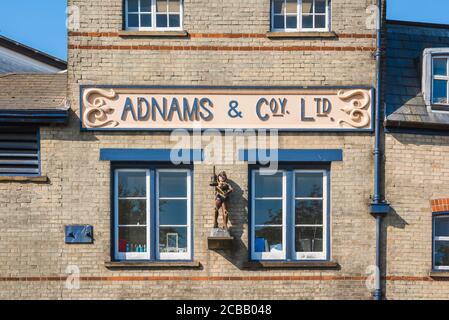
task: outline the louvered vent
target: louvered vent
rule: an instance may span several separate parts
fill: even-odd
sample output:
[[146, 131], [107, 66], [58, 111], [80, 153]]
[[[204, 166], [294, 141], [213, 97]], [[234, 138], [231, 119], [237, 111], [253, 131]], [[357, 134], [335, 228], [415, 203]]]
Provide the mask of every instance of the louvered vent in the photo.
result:
[[0, 127], [0, 175], [39, 175], [39, 142], [38, 129], [36, 128], [12, 127]]

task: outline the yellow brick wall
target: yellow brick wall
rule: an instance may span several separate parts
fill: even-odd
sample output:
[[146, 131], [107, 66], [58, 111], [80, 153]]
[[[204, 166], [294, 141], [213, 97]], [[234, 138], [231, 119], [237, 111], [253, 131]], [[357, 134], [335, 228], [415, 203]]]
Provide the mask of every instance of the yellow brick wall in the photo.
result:
[[[232, 165], [218, 165], [218, 170], [226, 170], [230, 179], [241, 189], [241, 193], [233, 195], [231, 221], [236, 239], [233, 250], [224, 253], [207, 250], [207, 238], [213, 223], [213, 191], [208, 185], [212, 166], [200, 163], [194, 165], [194, 259], [202, 264], [201, 270], [108, 270], [103, 264], [111, 259], [110, 163], [99, 161], [99, 149], [104, 148], [170, 148], [174, 144], [167, 133], [141, 132], [79, 132], [79, 85], [175, 85], [352, 86], [375, 86], [375, 66], [372, 50], [375, 46], [375, 30], [366, 29], [367, 9], [375, 0], [332, 0], [332, 28], [340, 37], [329, 39], [309, 38], [276, 40], [265, 37], [270, 25], [269, 0], [225, 1], [185, 0], [185, 29], [196, 37], [182, 38], [121, 37], [115, 34], [122, 29], [122, 0], [72, 0], [68, 3], [80, 8], [81, 28], [69, 35], [68, 88], [72, 107], [70, 124], [65, 127], [45, 127], [41, 129], [42, 171], [51, 181], [47, 184], [0, 184], [0, 275], [10, 280], [0, 281], [0, 298], [124, 298], [289, 299], [369, 299], [371, 293], [365, 285], [366, 268], [375, 263], [375, 238], [374, 219], [370, 216], [368, 206], [373, 185], [373, 134], [366, 133], [280, 133], [279, 148], [300, 149], [343, 149], [343, 161], [331, 164], [331, 258], [340, 264], [341, 270], [246, 270], [241, 267], [248, 257], [247, 201], [248, 197], [248, 168], [246, 164]], [[94, 226], [95, 241], [93, 245], [64, 245], [64, 228], [65, 224], [90, 224]], [[65, 285], [66, 269], [70, 265], [79, 266], [82, 278], [80, 289], [67, 289]], [[211, 50], [144, 50], [142, 46], [211, 46]], [[254, 47], [275, 47], [287, 50], [251, 51]], [[257, 36], [242, 37], [216, 36], [241, 33]], [[245, 47], [245, 50], [225, 50], [224, 47]], [[200, 38], [200, 34], [215, 34], [214, 38]], [[125, 49], [126, 46], [140, 46], [140, 50]], [[169, 280], [182, 275], [188, 280]]]

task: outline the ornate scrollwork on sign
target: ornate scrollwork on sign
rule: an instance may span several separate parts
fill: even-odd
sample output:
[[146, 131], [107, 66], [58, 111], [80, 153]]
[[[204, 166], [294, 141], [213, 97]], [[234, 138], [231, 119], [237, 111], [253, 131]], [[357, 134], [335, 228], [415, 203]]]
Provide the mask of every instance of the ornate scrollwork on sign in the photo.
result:
[[340, 109], [348, 114], [351, 120], [340, 120], [339, 123], [341, 125], [345, 123], [355, 128], [362, 128], [367, 126], [370, 124], [371, 118], [367, 108], [369, 105], [371, 100], [368, 92], [364, 90], [354, 90], [348, 91], [340, 90], [337, 94], [338, 98], [343, 101], [350, 103], [343, 108]]
[[87, 127], [98, 128], [109, 126], [110, 127], [116, 127], [119, 123], [114, 120], [108, 120], [108, 115], [114, 111], [114, 108], [110, 107], [107, 100], [114, 99], [117, 95], [112, 89], [110, 90], [98, 89], [94, 88], [92, 89], [88, 89], [84, 92], [83, 99], [83, 103], [86, 108], [84, 115], [84, 121]]

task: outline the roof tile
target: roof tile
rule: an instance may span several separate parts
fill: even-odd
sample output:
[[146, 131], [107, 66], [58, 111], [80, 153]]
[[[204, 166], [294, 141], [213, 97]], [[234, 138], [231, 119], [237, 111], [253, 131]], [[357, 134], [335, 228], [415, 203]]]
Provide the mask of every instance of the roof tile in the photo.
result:
[[0, 75], [0, 110], [68, 110], [66, 101], [67, 91], [67, 75], [63, 73], [61, 74], [12, 74]]

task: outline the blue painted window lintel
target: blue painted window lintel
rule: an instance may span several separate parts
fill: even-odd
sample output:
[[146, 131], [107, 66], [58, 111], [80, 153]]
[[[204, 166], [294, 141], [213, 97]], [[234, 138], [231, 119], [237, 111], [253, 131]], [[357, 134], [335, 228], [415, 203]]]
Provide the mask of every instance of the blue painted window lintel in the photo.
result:
[[180, 150], [172, 149], [100, 149], [100, 160], [105, 161], [131, 161], [164, 162], [169, 162], [174, 161], [183, 163], [197, 161], [203, 161], [204, 158], [202, 149], [178, 149]]
[[277, 162], [322, 162], [343, 161], [343, 153], [341, 149], [282, 149], [278, 150], [260, 149], [241, 149], [239, 152], [239, 160], [244, 161], [255, 162], [271, 160], [272, 158], [276, 158], [276, 153], [277, 153]]

